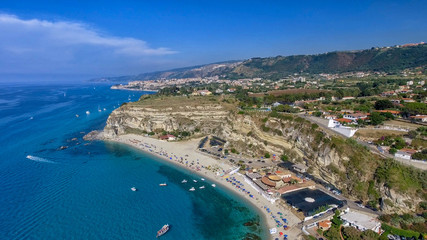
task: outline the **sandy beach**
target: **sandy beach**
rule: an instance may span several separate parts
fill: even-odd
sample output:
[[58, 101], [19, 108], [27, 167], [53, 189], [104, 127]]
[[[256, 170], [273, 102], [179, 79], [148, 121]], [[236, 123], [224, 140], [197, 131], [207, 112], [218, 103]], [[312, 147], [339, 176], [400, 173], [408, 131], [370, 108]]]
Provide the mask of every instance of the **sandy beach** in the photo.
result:
[[[230, 190], [249, 202], [262, 212], [264, 218], [268, 228], [266, 231], [273, 228], [277, 229], [276, 234], [269, 234], [270, 239], [283, 239], [283, 235], [288, 235], [288, 239], [297, 239], [301, 231], [296, 226], [300, 220], [277, 201], [272, 203], [259, 194], [255, 189], [245, 182], [244, 176], [238, 173], [232, 175], [226, 174], [237, 167], [223, 160], [217, 160], [198, 151], [197, 148], [199, 141], [198, 139], [176, 142], [169, 142], [133, 134], [128, 134], [104, 140], [123, 143], [152, 154], [176, 165], [190, 170], [199, 175], [217, 183], [217, 187], [224, 187]], [[286, 231], [282, 226], [277, 227], [277, 220], [289, 227]], [[285, 224], [283, 218], [287, 220]], [[279, 232], [283, 233], [282, 237]]]

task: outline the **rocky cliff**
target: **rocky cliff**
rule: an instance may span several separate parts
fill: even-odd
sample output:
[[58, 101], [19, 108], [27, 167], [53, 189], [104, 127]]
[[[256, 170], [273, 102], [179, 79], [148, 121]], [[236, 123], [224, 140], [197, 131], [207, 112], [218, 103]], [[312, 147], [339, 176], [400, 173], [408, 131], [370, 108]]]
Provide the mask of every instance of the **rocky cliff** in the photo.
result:
[[108, 138], [127, 133], [145, 134], [152, 132], [186, 132], [193, 136], [199, 137], [211, 134], [218, 136], [228, 141], [227, 148], [234, 148], [238, 151], [248, 156], [259, 156], [267, 153], [279, 155], [286, 154], [291, 162], [301, 162], [307, 165], [311, 174], [332, 184], [342, 190], [343, 194], [353, 199], [371, 203], [371, 205], [378, 205], [379, 199], [383, 200], [385, 212], [404, 212], [410, 210], [414, 211], [426, 194], [425, 188], [426, 174], [398, 164], [391, 160], [379, 159], [362, 146], [351, 140], [330, 136], [316, 125], [294, 115], [271, 114], [256, 112], [247, 112], [239, 115], [236, 110], [237, 102], [234, 98], [211, 97], [165, 97], [147, 96], [137, 102], [125, 104], [111, 114], [104, 130], [104, 136]]

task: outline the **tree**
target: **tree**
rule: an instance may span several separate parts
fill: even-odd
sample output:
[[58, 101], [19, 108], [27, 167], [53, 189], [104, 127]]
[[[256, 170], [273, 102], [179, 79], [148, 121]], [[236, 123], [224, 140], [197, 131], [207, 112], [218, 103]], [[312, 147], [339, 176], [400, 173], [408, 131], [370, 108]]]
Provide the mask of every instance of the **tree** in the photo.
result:
[[372, 230], [368, 229], [368, 230], [362, 232], [361, 237], [362, 240], [377, 240], [379, 238], [379, 234], [378, 234]]
[[268, 153], [269, 152], [265, 153], [264, 157], [266, 158], [270, 158], [270, 154]]
[[393, 155], [397, 152], [397, 149], [395, 148], [390, 148], [389, 153]]
[[374, 113], [371, 113], [370, 117], [370, 121], [372, 125], [377, 125], [382, 124], [385, 119], [381, 114], [377, 112], [372, 112]]
[[281, 160], [285, 162], [288, 161], [288, 156], [284, 154], [281, 156]]
[[362, 232], [359, 230], [353, 227], [344, 227], [342, 231], [345, 239], [348, 240], [360, 240]]
[[423, 103], [416, 102], [412, 102], [410, 103], [406, 103], [405, 106], [406, 107], [405, 109], [409, 114], [414, 115], [420, 114], [423, 115], [427, 114], [427, 104]]
[[379, 100], [375, 102], [374, 107], [377, 110], [382, 110], [386, 109], [391, 108], [393, 107], [393, 103], [389, 100]]

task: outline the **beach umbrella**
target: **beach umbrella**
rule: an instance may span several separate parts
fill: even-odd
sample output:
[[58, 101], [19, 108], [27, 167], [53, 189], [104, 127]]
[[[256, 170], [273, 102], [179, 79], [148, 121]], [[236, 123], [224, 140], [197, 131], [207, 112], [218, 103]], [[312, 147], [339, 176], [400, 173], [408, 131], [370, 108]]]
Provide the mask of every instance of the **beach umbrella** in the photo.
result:
[[284, 234], [281, 232], [279, 232], [279, 235], [282, 236]]

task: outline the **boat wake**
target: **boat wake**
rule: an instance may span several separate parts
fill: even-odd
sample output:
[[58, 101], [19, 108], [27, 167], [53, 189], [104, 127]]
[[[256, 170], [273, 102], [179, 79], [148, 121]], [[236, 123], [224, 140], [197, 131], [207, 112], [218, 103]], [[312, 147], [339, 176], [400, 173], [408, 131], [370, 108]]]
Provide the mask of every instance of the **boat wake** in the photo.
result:
[[47, 159], [45, 159], [43, 158], [30, 155], [27, 155], [26, 158], [32, 161], [40, 162], [45, 163], [50, 163], [55, 164], [58, 163]]

